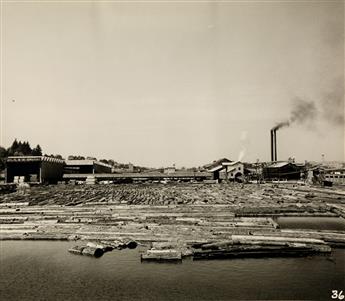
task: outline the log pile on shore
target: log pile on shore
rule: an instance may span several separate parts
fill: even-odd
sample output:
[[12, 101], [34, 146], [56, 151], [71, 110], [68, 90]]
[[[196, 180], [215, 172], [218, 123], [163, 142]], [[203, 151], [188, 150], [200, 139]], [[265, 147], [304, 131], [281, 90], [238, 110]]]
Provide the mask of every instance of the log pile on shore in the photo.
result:
[[276, 241], [269, 244], [261, 240], [257, 245], [251, 244], [226, 244], [222, 250], [205, 249], [205, 245], [233, 241], [236, 236], [246, 236], [253, 242], [255, 236], [310, 239], [319, 239], [332, 246], [345, 246], [345, 231], [282, 230], [272, 217], [283, 216], [326, 216], [330, 217], [345, 216], [345, 195], [342, 191], [293, 186], [275, 187], [271, 185], [247, 185], [225, 184], [220, 185], [190, 184], [163, 185], [157, 184], [129, 185], [85, 185], [81, 186], [63, 185], [31, 187], [25, 194], [15, 192], [0, 196], [0, 240], [13, 239], [26, 239], [37, 240], [42, 239], [96, 241], [101, 244], [112, 243], [116, 249], [116, 242], [128, 238], [152, 248], [151, 256], [161, 253], [160, 257], [180, 257], [175, 253], [151, 244], [179, 241], [180, 245], [169, 248], [181, 253], [181, 258], [186, 254], [197, 252], [197, 257], [211, 257], [221, 250], [223, 255], [227, 252], [234, 254], [240, 250], [251, 254], [264, 253], [264, 249], [258, 249], [258, 245], [276, 253], [301, 252], [320, 252], [315, 248], [300, 242], [290, 242], [286, 245], [277, 245]]

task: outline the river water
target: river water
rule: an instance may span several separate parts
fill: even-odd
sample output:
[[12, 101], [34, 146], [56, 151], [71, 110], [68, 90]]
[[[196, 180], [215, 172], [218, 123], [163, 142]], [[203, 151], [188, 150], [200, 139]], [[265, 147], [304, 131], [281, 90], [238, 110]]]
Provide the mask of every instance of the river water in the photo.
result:
[[273, 258], [200, 261], [184, 260], [181, 264], [153, 263], [141, 263], [139, 250], [126, 250], [109, 252], [97, 259], [85, 256], [74, 255], [67, 252], [68, 248], [76, 244], [74, 242], [32, 241], [1, 241], [0, 246], [1, 269], [0, 278], [0, 300], [7, 300], [235, 300], [256, 300], [260, 299], [273, 300], [331, 300], [331, 290], [344, 290], [345, 249], [335, 249], [330, 256], [315, 256], [303, 258]]
[[279, 225], [281, 229], [302, 229], [323, 230], [330, 230], [345, 231], [345, 219], [337, 217], [279, 217], [275, 219]]

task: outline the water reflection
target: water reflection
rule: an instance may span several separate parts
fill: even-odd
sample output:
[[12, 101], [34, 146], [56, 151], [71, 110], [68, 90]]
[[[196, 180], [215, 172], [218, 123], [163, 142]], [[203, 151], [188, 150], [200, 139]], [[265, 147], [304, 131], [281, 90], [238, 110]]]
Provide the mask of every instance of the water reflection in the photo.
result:
[[102, 258], [96, 259], [89, 257], [70, 254], [66, 251], [76, 243], [70, 242], [16, 241], [3, 241], [1, 245], [1, 272], [0, 287], [2, 300], [228, 300], [269, 299], [273, 300], [322, 299], [329, 299], [332, 290], [344, 288], [344, 264], [345, 250], [333, 250], [330, 262], [325, 256], [316, 256], [304, 258], [272, 258], [200, 261], [184, 260], [182, 264], [163, 264], [141, 263], [139, 250], [125, 250], [106, 253]]

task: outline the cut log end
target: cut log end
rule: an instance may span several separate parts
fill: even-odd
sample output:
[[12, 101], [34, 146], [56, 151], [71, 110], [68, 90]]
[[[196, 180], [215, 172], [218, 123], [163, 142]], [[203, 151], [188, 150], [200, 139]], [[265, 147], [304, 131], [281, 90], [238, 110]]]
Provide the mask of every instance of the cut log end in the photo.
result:
[[89, 247], [85, 247], [82, 252], [83, 255], [92, 256], [97, 258], [101, 257], [104, 253], [103, 249], [99, 248]]

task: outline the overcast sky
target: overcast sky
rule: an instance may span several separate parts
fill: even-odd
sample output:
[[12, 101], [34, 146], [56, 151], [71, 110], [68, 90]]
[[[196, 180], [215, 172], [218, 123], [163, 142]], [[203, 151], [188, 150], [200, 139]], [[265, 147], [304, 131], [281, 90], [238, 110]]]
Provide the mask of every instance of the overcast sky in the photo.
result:
[[270, 161], [270, 129], [279, 122], [289, 119], [297, 99], [312, 106], [315, 114], [305, 122], [295, 123], [277, 132], [279, 160], [295, 157], [299, 161], [320, 160], [323, 153], [326, 160], [344, 160], [344, 1], [322, 1], [195, 3], [190, 2], [102, 3], [85, 2], [81, 3], [6, 2], [2, 4], [2, 94], [1, 145], [8, 147], [14, 139], [27, 140], [34, 146], [39, 143], [45, 153], [51, 154], [92, 156], [154, 167], [173, 165], [190, 167], [202, 165], [222, 157], [237, 160], [240, 156], [243, 161]]

